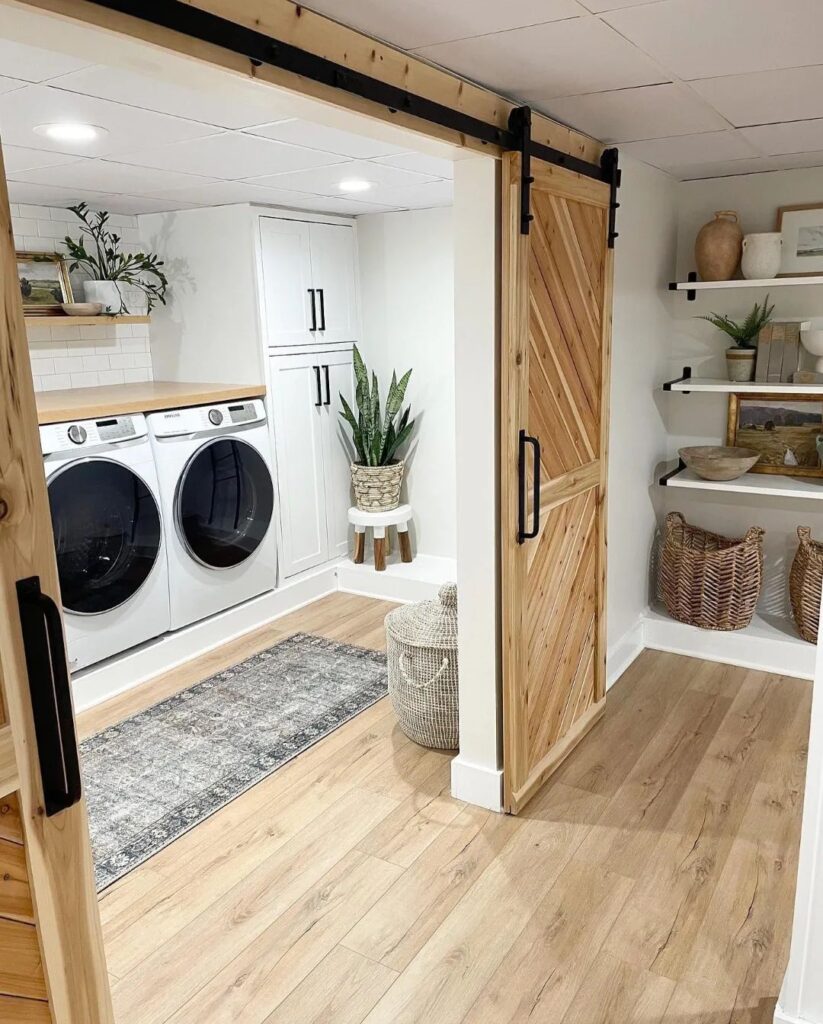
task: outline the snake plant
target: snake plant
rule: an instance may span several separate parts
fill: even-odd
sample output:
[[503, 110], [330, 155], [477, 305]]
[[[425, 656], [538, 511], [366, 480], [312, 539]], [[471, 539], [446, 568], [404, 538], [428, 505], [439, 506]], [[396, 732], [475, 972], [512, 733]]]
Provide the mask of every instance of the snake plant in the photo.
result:
[[383, 466], [393, 461], [398, 450], [408, 439], [414, 425], [414, 420], [409, 420], [410, 406], [401, 411], [406, 390], [412, 371], [408, 370], [399, 381], [394, 371], [386, 400], [385, 409], [382, 413], [378, 382], [373, 371], [369, 382], [369, 373], [356, 345], [353, 351], [356, 386], [355, 397], [358, 413], [356, 417], [344, 396], [340, 394], [341, 409], [340, 414], [350, 428], [358, 463], [367, 466]]

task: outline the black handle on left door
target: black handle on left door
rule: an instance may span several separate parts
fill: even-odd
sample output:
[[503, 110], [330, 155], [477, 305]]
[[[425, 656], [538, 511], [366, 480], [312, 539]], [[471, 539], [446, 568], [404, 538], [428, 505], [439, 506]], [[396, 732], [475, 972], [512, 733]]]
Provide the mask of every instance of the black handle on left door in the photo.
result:
[[61, 615], [60, 611], [52, 599], [41, 591], [39, 576], [18, 580], [16, 585], [19, 611], [46, 812], [46, 816], [52, 816], [80, 801], [82, 789], [77, 743]]
[[325, 332], [326, 328], [325, 303], [324, 296], [324, 289], [321, 288], [317, 290], [319, 296], [320, 308], [320, 330]]
[[315, 297], [315, 289], [309, 287], [308, 292], [311, 298], [311, 309], [312, 325], [309, 329], [311, 333], [317, 331], [317, 321]]
[[325, 382], [326, 394], [325, 405], [329, 406], [331, 401], [330, 396], [330, 377], [329, 364], [324, 365]]
[[320, 367], [319, 365], [314, 365], [313, 368], [315, 372], [316, 382], [316, 394], [315, 407], [319, 407], [323, 405], [321, 384]]
[[[541, 452], [539, 440], [527, 434], [522, 428], [519, 433], [518, 484], [518, 524], [517, 541], [520, 545], [526, 540], [535, 538], [539, 535], [540, 527], [540, 494]], [[533, 451], [533, 524], [530, 530], [526, 530], [527, 512], [526, 476], [527, 472], [526, 446], [531, 444]]]

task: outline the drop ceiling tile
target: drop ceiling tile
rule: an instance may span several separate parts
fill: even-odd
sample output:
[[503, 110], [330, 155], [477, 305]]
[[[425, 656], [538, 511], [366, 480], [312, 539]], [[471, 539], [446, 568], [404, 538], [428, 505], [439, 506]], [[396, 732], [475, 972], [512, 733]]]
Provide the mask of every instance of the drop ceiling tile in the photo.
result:
[[4, 75], [32, 83], [38, 83], [71, 72], [88, 65], [89, 61], [51, 50], [29, 45], [6, 38], [0, 38], [0, 66]]
[[290, 116], [290, 104], [285, 95], [249, 82], [186, 63], [186, 82], [175, 81], [173, 74], [181, 75], [179, 70], [165, 62], [148, 74], [124, 68], [97, 65], [57, 78], [50, 83], [53, 87], [76, 93], [104, 98], [133, 107], [164, 113], [227, 129], [241, 128]]
[[375, 203], [361, 202], [354, 200], [325, 196], [307, 196], [284, 204], [278, 203], [273, 205], [284, 206], [288, 208], [325, 213], [332, 213], [344, 216], [357, 216], [372, 213], [378, 213], [393, 212], [400, 208]]
[[726, 129], [729, 125], [722, 117], [686, 87], [673, 84], [658, 85], [554, 99], [546, 103], [546, 111], [553, 117], [606, 143], [617, 143]]
[[422, 56], [473, 80], [537, 105], [556, 97], [660, 83], [671, 80], [645, 56], [598, 18], [588, 17], [552, 23], [418, 49]]
[[604, 13], [613, 10], [637, 6], [646, 3], [658, 2], [658, 0], [579, 0], [591, 13]]
[[[351, 161], [328, 167], [320, 167], [305, 171], [255, 177], [248, 179], [254, 184], [294, 189], [298, 191], [340, 197], [339, 183], [343, 180], [352, 179], [363, 179], [372, 183], [374, 189], [378, 186], [393, 187], [412, 186], [432, 179], [428, 176], [370, 161]], [[362, 198], [357, 201], [367, 202], [366, 196], [371, 197], [371, 191], [356, 194]]]
[[206, 184], [213, 180], [206, 176], [184, 174], [104, 160], [77, 160], [69, 165], [45, 167], [35, 170], [15, 173], [14, 177], [18, 180], [70, 188], [79, 188], [107, 193], [136, 195], [155, 192], [161, 189], [179, 188]]
[[624, 144], [621, 148], [625, 152], [653, 166], [675, 173], [692, 164], [704, 164], [708, 162], [740, 159], [760, 155], [742, 136], [739, 131], [724, 131], [678, 136]]
[[[132, 216], [143, 214], [169, 212], [171, 208], [170, 202], [146, 197], [139, 197], [124, 195], [105, 197], [101, 207], [111, 213]], [[180, 200], [174, 203], [172, 208], [176, 211], [195, 208], [200, 204]], [[124, 248], [128, 251], [130, 245], [126, 244]]]
[[685, 80], [737, 74], [821, 63], [821, 38], [823, 34], [823, 5], [817, 0], [663, 0], [656, 2], [604, 14], [605, 20], [652, 58]]
[[3, 76], [0, 76], [0, 94], [7, 93], [22, 88], [27, 84], [21, 80]]
[[450, 180], [454, 177], [454, 163], [450, 160], [425, 154], [413, 152], [408, 152], [390, 156], [377, 158], [373, 162]]
[[118, 157], [125, 162], [194, 174], [207, 172], [210, 177], [230, 180], [300, 170], [338, 163], [342, 158], [337, 155], [285, 144], [241, 133], [224, 133], [189, 141], [153, 148], [133, 150]]
[[[127, 149], [193, 138], [211, 133], [213, 128], [166, 115], [129, 108], [98, 98], [81, 96], [38, 84], [0, 96], [0, 132], [6, 144], [93, 157], [105, 156]], [[54, 141], [34, 133], [33, 129], [36, 125], [60, 122], [83, 122], [107, 129], [107, 133], [90, 143], [76, 144]]]
[[673, 175], [682, 180], [689, 180], [742, 175], [756, 173], [762, 173], [785, 169], [780, 159], [776, 157], [752, 157], [752, 158], [724, 161], [709, 161], [705, 163], [688, 165]]
[[32, 184], [23, 182], [9, 181], [8, 186], [10, 203], [16, 203], [63, 208], [85, 201], [95, 209], [108, 209], [106, 203], [117, 197], [86, 190], [62, 188], [50, 185]]
[[15, 146], [5, 145], [3, 149], [3, 156], [6, 173], [11, 176], [18, 172], [27, 171], [45, 167], [69, 164], [78, 161], [77, 156]]
[[300, 119], [291, 119], [271, 124], [264, 124], [248, 129], [250, 134], [294, 145], [335, 154], [342, 158], [365, 159], [393, 154], [401, 152], [399, 147], [335, 128]]
[[736, 127], [823, 117], [823, 66], [815, 66], [719, 77], [692, 82], [691, 87]]
[[198, 205], [215, 206], [248, 203], [259, 203], [287, 205], [290, 201], [311, 198], [308, 194], [296, 191], [259, 186], [240, 181], [220, 181], [209, 184], [196, 184], [192, 186], [156, 190], [147, 193], [150, 197], [165, 200], [178, 200], [189, 201]]
[[823, 149], [823, 118], [777, 124], [768, 124], [740, 129], [740, 133], [763, 155], [773, 155], [814, 151]]
[[376, 189], [368, 194], [370, 198], [379, 203], [383, 203], [404, 209], [422, 209], [445, 206], [451, 206], [453, 202], [453, 182], [440, 180], [422, 184], [391, 188], [385, 187]]
[[417, 0], [413, 3], [396, 2], [391, 4], [385, 0], [310, 0], [309, 6], [314, 10], [334, 18], [371, 36], [383, 39], [405, 49], [413, 49], [431, 44], [500, 32], [504, 30], [585, 15], [587, 10], [576, 0], [509, 0], [505, 4], [495, 0], [449, 0], [448, 4], [439, 0]]

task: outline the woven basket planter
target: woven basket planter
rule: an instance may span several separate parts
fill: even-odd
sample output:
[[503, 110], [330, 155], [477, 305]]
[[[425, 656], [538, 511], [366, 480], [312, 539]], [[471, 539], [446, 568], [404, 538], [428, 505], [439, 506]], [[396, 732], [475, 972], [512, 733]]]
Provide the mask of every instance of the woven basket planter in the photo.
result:
[[790, 600], [793, 617], [801, 637], [808, 642], [816, 644], [818, 635], [820, 603], [823, 584], [823, 543], [811, 539], [811, 530], [807, 527], [799, 527], [797, 531], [799, 544], [791, 569], [789, 579]]
[[680, 513], [674, 512], [667, 515], [660, 559], [659, 582], [660, 596], [669, 614], [679, 621], [707, 629], [731, 631], [745, 628], [751, 621], [761, 591], [763, 574], [762, 528], [752, 526], [741, 539], [728, 538], [689, 525]]
[[369, 466], [351, 463], [351, 475], [356, 504], [360, 510], [368, 512], [388, 511], [397, 508], [400, 504], [400, 495], [404, 469], [404, 460], [397, 460], [387, 465], [379, 466]]
[[446, 584], [440, 588], [438, 600], [402, 606], [390, 612], [386, 618], [388, 682], [389, 696], [401, 727], [409, 738], [423, 746], [441, 749], [458, 749], [457, 602], [456, 584]]

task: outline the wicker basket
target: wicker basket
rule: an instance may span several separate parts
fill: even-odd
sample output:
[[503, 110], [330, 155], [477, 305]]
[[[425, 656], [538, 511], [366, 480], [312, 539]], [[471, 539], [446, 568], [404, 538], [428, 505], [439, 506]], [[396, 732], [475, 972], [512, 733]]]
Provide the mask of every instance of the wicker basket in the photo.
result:
[[799, 632], [803, 639], [813, 644], [817, 643], [821, 594], [823, 583], [823, 543], [811, 539], [811, 530], [807, 527], [798, 527], [797, 531], [799, 544], [791, 569], [789, 579], [789, 590], [792, 613]]
[[397, 508], [400, 504], [401, 488], [404, 471], [404, 460], [396, 460], [386, 465], [378, 466], [368, 466], [351, 462], [351, 475], [356, 504], [360, 510], [368, 512], [388, 511]]
[[388, 675], [388, 692], [401, 728], [410, 739], [424, 746], [445, 749], [457, 749], [458, 743], [457, 603], [456, 584], [445, 584], [440, 588], [438, 600], [402, 606], [389, 613], [386, 618]]
[[659, 568], [659, 592], [666, 609], [673, 618], [689, 624], [712, 630], [736, 630], [744, 628], [750, 623], [761, 591], [763, 572], [762, 539], [765, 531], [758, 527], [751, 527], [742, 539], [731, 539], [689, 525], [680, 513], [674, 512], [667, 515]]

